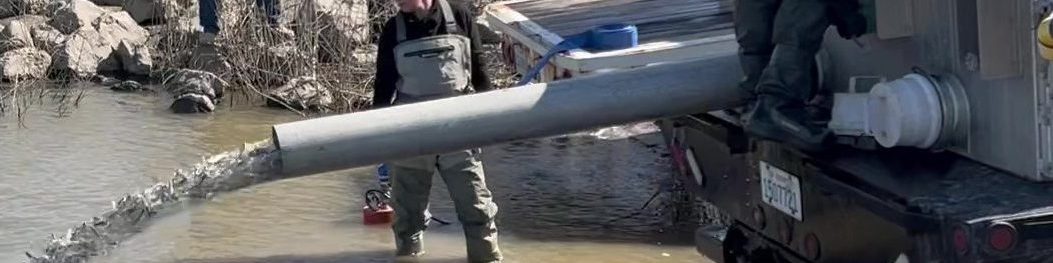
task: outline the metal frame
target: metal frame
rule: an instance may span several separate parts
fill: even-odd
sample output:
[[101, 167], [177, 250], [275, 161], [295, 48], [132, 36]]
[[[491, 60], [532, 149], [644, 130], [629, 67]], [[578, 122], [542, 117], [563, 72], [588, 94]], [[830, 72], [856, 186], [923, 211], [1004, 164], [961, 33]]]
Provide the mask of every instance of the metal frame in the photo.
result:
[[[541, 78], [542, 82], [559, 79], [552, 74], [567, 70], [577, 74], [593, 72], [597, 70], [631, 68], [657, 63], [708, 58], [717, 55], [712, 49], [724, 50], [738, 46], [732, 30], [724, 29], [728, 33], [711, 37], [675, 42], [660, 42], [642, 43], [636, 47], [612, 51], [592, 53], [581, 49], [569, 50], [566, 55], [556, 55], [550, 61], [553, 69], [545, 70]], [[522, 14], [507, 5], [531, 0], [514, 0], [494, 3], [487, 6], [484, 11], [485, 18], [492, 28], [504, 34], [509, 41], [526, 47], [525, 54], [532, 64], [551, 48], [563, 41], [562, 37], [545, 29]]]
[[[776, 143], [752, 140], [744, 136], [739, 125], [709, 113], [658, 121], [668, 143], [681, 143], [697, 150], [693, 158], [699, 161], [704, 179], [702, 185], [688, 185], [695, 195], [711, 203], [733, 219], [725, 235], [712, 235], [714, 226], [705, 226], [696, 233], [698, 250], [708, 255], [719, 253], [724, 262], [737, 262], [727, 256], [758, 253], [777, 256], [790, 262], [890, 262], [900, 254], [908, 256], [912, 262], [973, 262], [993, 260], [1012, 262], [1047, 262], [1053, 253], [1053, 209], [1043, 202], [1051, 195], [1042, 185], [1025, 181], [956, 155], [892, 150], [811, 156]], [[800, 222], [760, 201], [757, 162], [764, 160], [798, 176], [801, 182], [804, 217]], [[988, 251], [983, 234], [988, 225], [1013, 221], [1024, 237], [1012, 252], [1004, 253]], [[952, 234], [955, 228], [966, 229], [970, 248], [963, 254], [957, 254], [952, 245]], [[810, 258], [801, 241], [808, 233], [814, 233], [821, 244], [819, 256]], [[997, 194], [969, 201], [960, 197], [986, 195], [979, 192], [989, 188], [1005, 193], [1019, 190], [1020, 194]], [[912, 166], [918, 159], [928, 158], [931, 165]], [[743, 143], [750, 144], [746, 152], [732, 150]], [[686, 183], [696, 181], [686, 175], [679, 178]], [[941, 198], [950, 188], [960, 192]], [[882, 166], [867, 165], [868, 161], [887, 164]], [[896, 188], [910, 184], [912, 189]]]

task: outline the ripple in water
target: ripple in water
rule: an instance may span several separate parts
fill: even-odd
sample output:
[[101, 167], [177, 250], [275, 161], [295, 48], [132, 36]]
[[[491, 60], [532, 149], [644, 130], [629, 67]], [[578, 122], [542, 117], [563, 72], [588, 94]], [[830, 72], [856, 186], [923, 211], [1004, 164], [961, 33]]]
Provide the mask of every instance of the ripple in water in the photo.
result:
[[204, 198], [220, 193], [232, 191], [261, 183], [279, 179], [280, 155], [269, 139], [259, 142], [247, 144], [242, 149], [215, 155], [194, 166], [191, 171], [177, 170], [171, 180], [157, 184], [136, 194], [127, 195], [113, 203], [112, 209], [75, 227], [68, 229], [65, 235], [59, 236], [52, 235], [46, 243], [46, 247], [40, 255], [26, 253], [32, 263], [77, 263], [86, 262], [90, 257], [100, 255], [135, 233], [161, 211], [185, 199]]

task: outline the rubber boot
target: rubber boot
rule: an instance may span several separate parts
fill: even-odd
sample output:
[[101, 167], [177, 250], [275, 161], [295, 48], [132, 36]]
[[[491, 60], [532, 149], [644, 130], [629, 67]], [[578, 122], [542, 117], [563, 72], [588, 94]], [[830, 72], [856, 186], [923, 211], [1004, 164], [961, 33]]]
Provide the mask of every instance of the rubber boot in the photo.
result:
[[759, 138], [787, 143], [804, 151], [811, 152], [821, 151], [829, 133], [827, 129], [813, 119], [818, 114], [809, 111], [805, 103], [812, 93], [811, 87], [814, 83], [811, 68], [814, 63], [814, 53], [790, 45], [778, 45], [773, 54], [771, 63], [765, 70], [758, 88], [758, 97], [746, 119], [746, 128], [747, 132]]
[[746, 132], [763, 139], [784, 142], [805, 151], [820, 151], [830, 132], [826, 128], [812, 121], [813, 114], [809, 114], [805, 102], [809, 99], [815, 85], [813, 70], [816, 54], [822, 43], [824, 33], [830, 24], [827, 17], [825, 0], [783, 0], [777, 11], [773, 28], [773, 41], [775, 45], [770, 61], [762, 74], [757, 87], [757, 100], [746, 121]]
[[829, 130], [813, 120], [805, 107], [799, 103], [795, 103], [789, 100], [768, 95], [760, 95], [757, 100], [752, 110], [747, 117], [746, 130], [749, 134], [763, 139], [787, 143], [803, 151], [810, 152], [822, 151], [824, 145], [829, 137]]
[[426, 253], [423, 249], [422, 245], [422, 241], [419, 235], [411, 237], [405, 238], [396, 238], [396, 255], [395, 262], [413, 262]]

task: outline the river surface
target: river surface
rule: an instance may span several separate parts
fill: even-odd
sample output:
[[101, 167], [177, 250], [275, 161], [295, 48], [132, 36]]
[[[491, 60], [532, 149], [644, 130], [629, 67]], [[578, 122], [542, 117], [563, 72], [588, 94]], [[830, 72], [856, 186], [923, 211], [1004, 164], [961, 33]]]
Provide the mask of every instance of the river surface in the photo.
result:
[[[208, 155], [241, 148], [240, 144], [268, 138], [270, 125], [303, 118], [286, 111], [261, 108], [242, 101], [232, 108], [229, 102], [213, 114], [177, 115], [166, 110], [168, 100], [152, 94], [116, 93], [100, 87], [84, 88], [76, 105], [56, 103], [48, 96], [26, 110], [21, 126], [11, 108], [0, 119], [0, 262], [24, 262], [23, 251], [39, 252], [47, 235], [59, 233], [108, 209], [112, 200], [170, 178], [175, 169], [186, 169]], [[483, 148], [487, 179], [499, 207], [500, 244], [508, 262], [705, 262], [690, 244], [690, 228], [673, 225], [668, 193], [662, 193], [645, 209], [640, 208], [669, 181], [670, 170], [659, 135], [644, 124], [595, 132], [516, 142]], [[264, 184], [188, 203], [160, 217], [142, 231], [106, 255], [95, 258], [93, 262], [389, 262], [393, 251], [393, 239], [388, 226], [368, 226], [361, 224], [362, 193], [375, 185], [372, 166]], [[464, 238], [441, 178], [433, 180], [432, 213], [454, 225], [433, 223], [425, 236], [426, 255], [421, 262], [464, 262]]]

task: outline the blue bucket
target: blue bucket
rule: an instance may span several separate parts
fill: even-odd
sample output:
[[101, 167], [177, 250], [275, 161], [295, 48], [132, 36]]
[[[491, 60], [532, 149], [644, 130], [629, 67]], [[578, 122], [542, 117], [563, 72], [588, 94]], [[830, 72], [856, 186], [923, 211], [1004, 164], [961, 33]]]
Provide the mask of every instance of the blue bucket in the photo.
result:
[[598, 27], [592, 30], [588, 44], [591, 49], [600, 50], [611, 50], [629, 48], [634, 47], [638, 45], [638, 33], [637, 29], [634, 25], [624, 24], [611, 24]]

